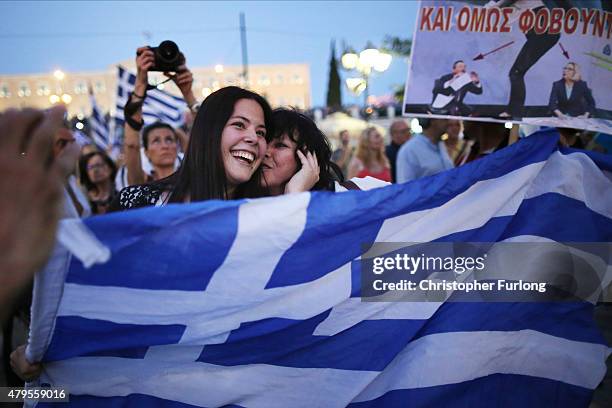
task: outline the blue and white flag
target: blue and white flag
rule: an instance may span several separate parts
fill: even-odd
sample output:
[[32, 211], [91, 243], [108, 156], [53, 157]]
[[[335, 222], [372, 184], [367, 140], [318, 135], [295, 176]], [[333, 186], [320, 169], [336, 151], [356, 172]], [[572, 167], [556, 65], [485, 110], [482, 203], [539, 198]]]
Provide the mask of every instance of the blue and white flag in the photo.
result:
[[79, 130], [73, 130], [72, 132], [75, 138], [75, 140], [78, 144], [79, 146], [83, 147], [83, 146], [91, 144], [92, 142], [91, 138], [81, 131]]
[[[166, 123], [176, 128], [180, 127], [184, 123], [183, 114], [187, 107], [185, 100], [158, 89], [153, 89], [148, 91], [143, 106], [143, 117], [145, 124], [150, 124], [159, 121]], [[118, 66], [118, 83], [116, 103], [116, 126], [123, 126], [124, 118], [123, 110], [128, 98], [128, 94], [133, 91], [136, 78], [136, 76], [122, 67]]]
[[91, 131], [91, 137], [98, 148], [105, 151], [111, 143], [109, 127], [109, 124], [106, 119], [104, 113], [100, 109], [96, 102], [95, 97], [91, 89], [90, 90], [90, 101], [92, 108], [92, 113], [89, 120], [89, 123]]
[[[612, 242], [612, 160], [606, 156], [578, 150], [558, 150], [556, 136], [541, 132], [480, 160], [431, 177], [368, 191], [302, 193], [254, 200], [216, 201], [140, 209], [85, 219], [85, 223], [97, 239], [76, 233], [62, 242], [79, 242], [64, 279], [58, 274], [37, 276], [30, 344], [27, 351], [30, 360], [45, 362], [41, 382], [70, 389], [72, 406], [257, 407], [476, 407], [509, 406], [533, 407], [588, 406], [592, 393], [606, 373], [605, 360], [611, 351], [594, 324], [592, 303], [543, 303], [361, 302], [358, 258], [363, 254], [362, 243], [454, 241], [488, 242], [537, 239], [562, 242]], [[61, 270], [63, 259], [55, 254], [55, 268]], [[101, 253], [102, 262], [89, 267]]]

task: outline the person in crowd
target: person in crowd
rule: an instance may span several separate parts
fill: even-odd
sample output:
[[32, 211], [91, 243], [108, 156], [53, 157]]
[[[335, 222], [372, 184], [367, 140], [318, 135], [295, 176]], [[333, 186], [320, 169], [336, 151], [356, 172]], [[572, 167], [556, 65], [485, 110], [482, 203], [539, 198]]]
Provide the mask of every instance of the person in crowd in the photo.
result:
[[[22, 282], [32, 284], [31, 277], [34, 272], [40, 270], [49, 258], [55, 239], [55, 235], [58, 218], [70, 218], [90, 215], [91, 211], [87, 202], [76, 183], [74, 173], [80, 151], [73, 134], [63, 117], [65, 113], [65, 108], [55, 108], [48, 111], [47, 115], [49, 119], [44, 119], [41, 126], [53, 131], [51, 136], [45, 135], [52, 143], [39, 141], [30, 143], [44, 146], [45, 152], [32, 150], [24, 148], [20, 155], [22, 160], [32, 166], [39, 166], [41, 171], [48, 172], [48, 177], [42, 182], [36, 172], [32, 171], [20, 179], [12, 181], [21, 188], [29, 185], [29, 176], [38, 182], [36, 187], [40, 192], [30, 190], [26, 187], [23, 191], [29, 191], [28, 203], [20, 202], [22, 211], [13, 213], [8, 219], [16, 218], [20, 225], [11, 232], [18, 236], [32, 228], [37, 228], [33, 233], [41, 235], [46, 241], [31, 240], [25, 248], [14, 247], [15, 253], [9, 248], [9, 254], [16, 258], [13, 266], [17, 272], [21, 264], [31, 264], [30, 258], [36, 260], [35, 267], [28, 275], [29, 280]], [[28, 362], [25, 357], [25, 345], [20, 346], [8, 356], [12, 343], [6, 342], [3, 351], [3, 361], [10, 362], [12, 369], [22, 380], [37, 376], [41, 369], [40, 364]], [[13, 289], [11, 295], [20, 294], [18, 307], [2, 309], [9, 310], [14, 314], [24, 316], [28, 320], [28, 313], [31, 301], [31, 289], [26, 292]], [[50, 217], [43, 225], [28, 217], [28, 207], [35, 208], [40, 212], [40, 217]], [[57, 252], [53, 252], [51, 260], [45, 268], [46, 273], [55, 273]], [[3, 338], [12, 339], [11, 318], [8, 324], [3, 326]], [[59, 184], [59, 199], [45, 194], [48, 188], [54, 188]], [[44, 137], [35, 130], [32, 134], [32, 139]], [[38, 204], [53, 209], [53, 213], [40, 209]], [[26, 128], [23, 124], [18, 130], [23, 132]], [[37, 255], [45, 253], [44, 259]], [[34, 127], [30, 122], [30, 129]], [[12, 376], [7, 376], [12, 381]], [[61, 195], [63, 189], [63, 201]]]
[[[127, 187], [118, 194], [111, 204], [112, 210], [130, 209], [168, 202], [190, 202], [216, 198], [221, 199], [238, 198], [243, 190], [249, 189], [249, 182], [256, 184], [249, 191], [262, 191], [260, 165], [266, 151], [266, 132], [271, 126], [271, 118], [272, 110], [264, 98], [250, 91], [235, 87], [227, 87], [211, 94], [204, 102], [196, 115], [188, 150], [179, 170], [170, 176], [146, 185], [139, 185]], [[11, 366], [21, 379], [30, 380], [39, 376], [42, 368], [39, 363], [26, 361], [25, 352], [25, 344], [16, 348], [10, 356]]]
[[272, 124], [272, 111], [266, 100], [256, 93], [230, 85], [209, 95], [198, 110], [194, 122], [187, 151], [179, 169], [169, 177], [144, 185], [131, 186], [122, 190], [111, 205], [112, 210], [121, 210], [168, 203], [192, 202], [213, 199], [231, 199], [245, 197], [245, 191], [252, 191], [260, 189], [261, 170], [260, 165], [265, 155], [267, 144], [267, 136]]
[[0, 245], [3, 249], [4, 256], [0, 257], [0, 311], [5, 311], [14, 293], [28, 281], [34, 273], [44, 265], [50, 254], [54, 243], [57, 224], [61, 215], [62, 189], [63, 182], [61, 175], [68, 171], [70, 164], [65, 162], [65, 157], [59, 157], [53, 161], [52, 151], [54, 138], [62, 124], [65, 108], [57, 107], [44, 112], [30, 109], [19, 111], [11, 110], [0, 113], [0, 164], [3, 176], [0, 180], [0, 213], [3, 221], [0, 225]]
[[462, 151], [465, 145], [465, 141], [463, 140], [462, 121], [454, 119], [450, 119], [447, 126], [446, 137], [444, 140], [445, 146], [451, 161], [455, 162], [454, 161], [459, 155]]
[[444, 119], [420, 119], [423, 132], [414, 136], [400, 148], [397, 157], [397, 182], [401, 183], [431, 175], [450, 169], [454, 167], [447, 154], [443, 143], [440, 143], [442, 135], [446, 133], [448, 120]]
[[432, 92], [433, 96], [430, 111], [436, 114], [446, 114], [462, 116], [468, 116], [473, 113], [473, 109], [466, 105], [463, 101], [468, 92], [478, 95], [483, 94], [483, 88], [477, 73], [473, 71], [468, 74], [466, 71], [466, 63], [462, 60], [458, 60], [453, 63], [451, 73], [445, 75], [435, 80]]
[[503, 124], [497, 123], [484, 122], [466, 121], [464, 131], [465, 137], [473, 142], [468, 148], [464, 149], [460, 155], [456, 159], [456, 164], [461, 165], [483, 157], [509, 145], [510, 129], [506, 128]]
[[391, 137], [391, 143], [385, 147], [385, 153], [389, 161], [391, 170], [392, 182], [396, 183], [396, 163], [397, 153], [403, 144], [411, 138], [411, 132], [409, 126], [404, 120], [400, 119], [394, 121], [391, 125], [389, 130]]
[[262, 167], [263, 176], [261, 185], [265, 188], [265, 195], [278, 195], [311, 190], [334, 190], [334, 181], [343, 181], [343, 175], [339, 166], [329, 159], [332, 155], [330, 144], [325, 136], [310, 118], [294, 110], [280, 108], [273, 111], [272, 117], [274, 131], [269, 141]]
[[175, 130], [178, 136], [180, 142], [179, 144], [180, 152], [183, 153], [187, 150], [189, 139], [189, 135], [191, 131], [193, 124], [194, 118], [194, 114], [190, 108], [184, 110], [183, 115], [183, 125], [179, 128]]
[[356, 178], [345, 180], [342, 172], [338, 165], [331, 160], [331, 152], [330, 143], [312, 119], [294, 110], [278, 108], [272, 114], [274, 131], [270, 139], [263, 164], [263, 175], [262, 186], [266, 189], [264, 193], [272, 196], [295, 192], [319, 190], [323, 190], [340, 192], [350, 190], [365, 190], [390, 184], [372, 177]]
[[581, 74], [579, 65], [574, 62], [568, 62], [564, 67], [561, 79], [553, 83], [549, 100], [549, 108], [552, 114], [560, 118], [572, 117], [587, 118], [593, 115], [595, 108], [595, 102], [591, 92], [586, 82], [581, 79]]
[[339, 132], [339, 137], [341, 145], [333, 152], [332, 157], [332, 161], [336, 163], [340, 167], [345, 177], [348, 173], [348, 166], [353, 156], [353, 149], [350, 145], [350, 135], [348, 130], [343, 130]]
[[55, 158], [63, 160], [69, 167], [63, 175], [65, 183], [64, 187], [65, 195], [64, 217], [86, 217], [92, 214], [91, 207], [87, 198], [83, 193], [79, 185], [75, 174], [81, 149], [76, 140], [73, 133], [70, 129], [69, 124], [66, 123], [58, 129], [54, 136], [53, 153]]
[[81, 150], [80, 152], [81, 156], [94, 152], [98, 151], [99, 150], [95, 144], [89, 143], [81, 146]]
[[93, 214], [103, 214], [107, 212], [108, 208], [116, 193], [114, 182], [117, 170], [116, 165], [106, 153], [100, 151], [96, 151], [81, 156], [79, 163], [80, 184], [85, 188]]
[[349, 165], [348, 178], [370, 176], [384, 181], [391, 182], [391, 172], [389, 162], [385, 154], [384, 145], [384, 139], [378, 130], [374, 127], [369, 127], [362, 132], [357, 150], [355, 156]]
[[559, 144], [564, 147], [570, 147], [579, 149], [583, 149], [586, 147], [582, 140], [580, 136], [583, 132], [582, 130], [569, 128], [557, 128], [560, 136]]
[[[124, 115], [126, 119], [124, 130], [124, 152], [127, 171], [128, 184], [133, 185], [163, 179], [174, 173], [177, 158], [179, 143], [185, 143], [170, 125], [163, 123], [155, 123], [145, 127], [142, 133], [142, 140], [145, 153], [153, 168], [152, 174], [146, 174], [142, 167], [140, 152], [140, 137], [139, 132], [144, 124], [142, 117], [142, 109], [148, 87], [148, 72], [155, 66], [155, 59], [153, 51], [147, 47], [142, 47], [137, 50], [136, 64], [137, 74], [133, 92], [130, 96], [124, 109]], [[178, 87], [191, 110], [197, 110], [197, 101], [192, 91], [193, 75], [184, 63], [183, 65], [179, 66], [176, 75], [169, 76]]]

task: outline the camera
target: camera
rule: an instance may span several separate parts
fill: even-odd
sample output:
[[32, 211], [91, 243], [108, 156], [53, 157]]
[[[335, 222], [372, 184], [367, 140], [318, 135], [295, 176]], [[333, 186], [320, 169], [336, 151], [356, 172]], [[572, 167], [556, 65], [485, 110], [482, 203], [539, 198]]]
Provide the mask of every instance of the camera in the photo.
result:
[[149, 49], [153, 51], [155, 60], [155, 65], [148, 71], [176, 72], [179, 66], [185, 64], [185, 58], [183, 54], [179, 49], [178, 45], [174, 41], [166, 40], [160, 43], [158, 47], [149, 47]]

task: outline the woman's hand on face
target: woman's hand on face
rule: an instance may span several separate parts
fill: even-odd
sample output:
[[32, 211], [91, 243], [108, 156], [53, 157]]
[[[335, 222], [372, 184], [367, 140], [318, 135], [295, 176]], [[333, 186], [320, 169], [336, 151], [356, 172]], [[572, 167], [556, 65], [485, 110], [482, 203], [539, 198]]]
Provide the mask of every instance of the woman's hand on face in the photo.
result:
[[295, 174], [293, 176], [287, 184], [285, 188], [285, 194], [308, 191], [319, 181], [320, 169], [316, 155], [308, 151], [305, 156], [300, 150], [297, 150], [297, 154], [303, 167]]

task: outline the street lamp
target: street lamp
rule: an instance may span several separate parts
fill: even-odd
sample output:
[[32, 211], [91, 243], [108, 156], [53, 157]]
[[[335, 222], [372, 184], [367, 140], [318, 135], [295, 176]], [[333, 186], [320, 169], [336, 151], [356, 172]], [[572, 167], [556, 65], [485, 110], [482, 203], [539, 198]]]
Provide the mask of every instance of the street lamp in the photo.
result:
[[55, 88], [55, 93], [50, 96], [49, 100], [52, 105], [62, 102], [67, 105], [72, 101], [72, 97], [68, 94], [63, 91], [63, 81], [66, 76], [64, 72], [60, 69], [56, 69], [52, 74], [56, 81]]
[[65, 73], [62, 71], [58, 69], [53, 72], [53, 76], [59, 81], [62, 81], [65, 77]]
[[70, 94], [66, 93], [65, 93], [61, 95], [61, 101], [65, 104], [67, 105], [71, 103], [72, 99], [72, 97]]
[[341, 58], [342, 66], [349, 71], [358, 71], [359, 77], [346, 78], [346, 85], [352, 92], [358, 96], [365, 91], [365, 104], [368, 105], [368, 82], [373, 70], [382, 73], [388, 69], [392, 60], [392, 56], [387, 53], [371, 47], [369, 47], [357, 54], [351, 50], [343, 54]]

